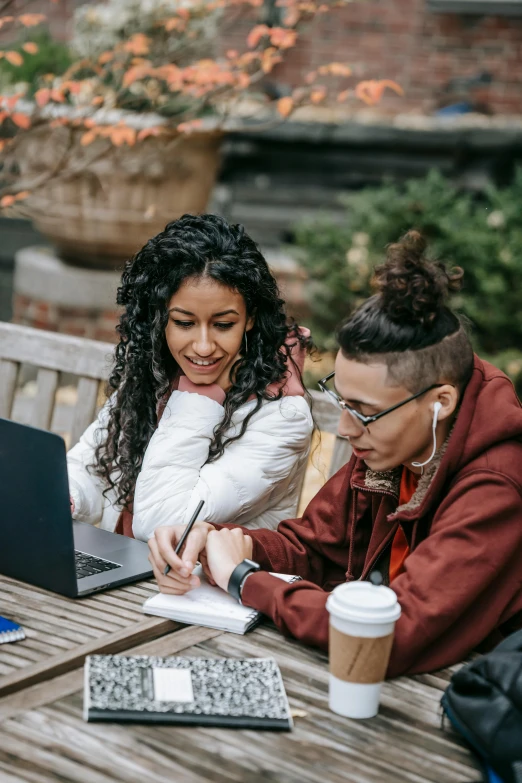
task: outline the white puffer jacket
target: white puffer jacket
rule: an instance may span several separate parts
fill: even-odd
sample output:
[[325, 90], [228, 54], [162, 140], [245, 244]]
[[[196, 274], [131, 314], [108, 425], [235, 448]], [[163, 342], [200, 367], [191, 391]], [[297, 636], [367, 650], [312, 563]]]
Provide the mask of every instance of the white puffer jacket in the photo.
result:
[[[274, 529], [281, 520], [295, 516], [299, 490], [310, 447], [313, 423], [308, 404], [303, 396], [285, 396], [278, 400], [264, 401], [260, 409], [251, 419], [243, 436], [226, 446], [224, 454], [213, 463], [207, 464], [209, 448], [215, 428], [222, 419], [224, 410], [221, 404], [203, 394], [175, 390], [170, 396], [159, 424], [148, 445], [135, 489], [133, 531], [135, 538], [147, 540], [157, 526], [187, 522], [200, 500], [204, 500], [202, 518], [215, 523], [233, 522], [252, 528], [264, 527]], [[85, 432], [79, 442], [67, 455], [70, 491], [75, 504], [74, 518], [114, 531], [121, 510], [112, 492], [103, 498], [104, 482], [86, 469], [93, 461], [94, 447], [105, 436], [109, 402], [101, 411], [98, 418]], [[228, 436], [237, 433], [244, 418], [256, 404], [255, 400], [245, 404], [234, 413]]]

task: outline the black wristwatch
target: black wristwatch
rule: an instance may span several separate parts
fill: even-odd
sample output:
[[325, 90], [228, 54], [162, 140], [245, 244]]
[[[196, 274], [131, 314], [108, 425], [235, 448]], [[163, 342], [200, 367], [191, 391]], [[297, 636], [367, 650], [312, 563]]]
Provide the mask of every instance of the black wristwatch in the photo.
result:
[[260, 571], [260, 565], [257, 563], [248, 559], [244, 559], [241, 563], [236, 566], [231, 575], [228, 583], [227, 592], [235, 598], [239, 602], [241, 602], [240, 588], [246, 576], [250, 573]]

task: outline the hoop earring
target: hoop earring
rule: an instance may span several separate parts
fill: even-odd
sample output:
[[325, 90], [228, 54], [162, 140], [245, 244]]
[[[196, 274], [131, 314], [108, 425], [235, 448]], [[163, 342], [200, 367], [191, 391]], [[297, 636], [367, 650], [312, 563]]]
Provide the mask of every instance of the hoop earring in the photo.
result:
[[411, 462], [412, 466], [416, 467], [420, 467], [422, 470], [422, 475], [424, 472], [424, 467], [432, 461], [435, 455], [437, 449], [436, 432], [436, 428], [439, 412], [442, 406], [440, 402], [436, 402], [434, 406], [434, 410], [432, 427], [433, 443], [433, 447], [432, 452], [430, 456], [426, 461], [422, 463], [418, 462]]

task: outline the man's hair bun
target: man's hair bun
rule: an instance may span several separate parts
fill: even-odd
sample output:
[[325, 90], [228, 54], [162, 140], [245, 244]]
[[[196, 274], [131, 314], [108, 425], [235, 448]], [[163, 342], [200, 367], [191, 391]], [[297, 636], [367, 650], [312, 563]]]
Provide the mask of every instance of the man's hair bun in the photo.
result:
[[374, 284], [379, 294], [380, 306], [390, 320], [397, 323], [406, 321], [419, 324], [429, 329], [446, 307], [449, 293], [460, 290], [464, 270], [458, 267], [448, 270], [442, 262], [429, 260], [424, 255], [426, 243], [421, 233], [415, 230], [409, 230], [399, 241], [388, 246], [385, 263], [375, 269]]

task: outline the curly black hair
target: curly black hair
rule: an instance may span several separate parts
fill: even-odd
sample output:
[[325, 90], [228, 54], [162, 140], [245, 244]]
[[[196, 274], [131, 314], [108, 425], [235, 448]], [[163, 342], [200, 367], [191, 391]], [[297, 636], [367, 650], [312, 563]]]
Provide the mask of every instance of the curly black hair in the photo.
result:
[[[227, 444], [243, 435], [251, 418], [260, 408], [263, 400], [280, 398], [281, 390], [275, 396], [266, 390], [268, 385], [284, 381], [294, 344], [308, 347], [308, 341], [286, 317], [284, 301], [280, 298], [277, 284], [260, 250], [241, 225], [230, 225], [221, 217], [209, 214], [197, 216], [187, 214], [167, 225], [164, 231], [154, 237], [126, 264], [117, 296], [117, 303], [125, 308], [117, 328], [120, 336], [108, 385], [108, 394], [113, 396], [110, 404], [106, 436], [96, 449], [92, 471], [103, 479], [108, 489], [115, 489], [118, 503], [130, 509], [145, 451], [157, 424], [157, 404], [167, 394], [179, 368], [168, 348], [165, 335], [168, 318], [167, 305], [186, 279], [208, 277], [241, 294], [244, 299], [248, 316], [255, 315], [254, 325], [248, 335], [248, 350], [236, 363], [230, 373], [234, 383], [226, 396], [223, 419], [215, 430], [209, 453], [209, 461], [214, 461], [222, 455]], [[257, 397], [257, 403], [243, 421], [239, 432], [233, 436], [226, 436], [234, 411], [253, 396]]]

